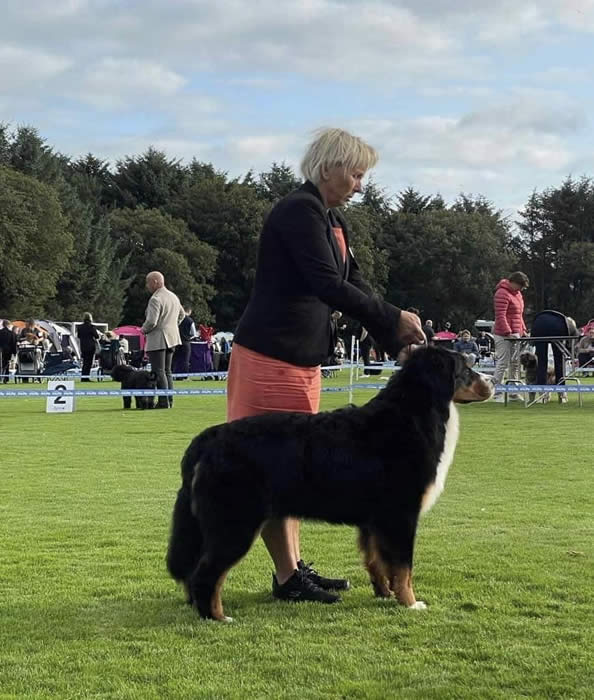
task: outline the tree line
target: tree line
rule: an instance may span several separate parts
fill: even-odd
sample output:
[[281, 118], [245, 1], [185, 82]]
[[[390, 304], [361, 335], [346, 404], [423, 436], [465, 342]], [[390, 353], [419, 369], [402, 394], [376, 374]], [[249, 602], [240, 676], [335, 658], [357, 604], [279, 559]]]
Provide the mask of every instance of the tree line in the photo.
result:
[[[142, 322], [147, 299], [143, 278], [152, 268], [162, 271], [170, 288], [193, 310], [197, 321], [231, 331], [247, 303], [254, 276], [258, 237], [265, 218], [273, 203], [299, 185], [301, 181], [286, 163], [273, 163], [267, 172], [232, 178], [212, 164], [193, 159], [187, 165], [152, 147], [139, 156], [125, 156], [112, 166], [92, 154], [74, 159], [53, 150], [30, 125], [14, 129], [0, 123], [0, 318], [32, 316], [66, 320], [80, 319], [85, 310], [111, 325]], [[476, 318], [492, 318], [492, 295], [497, 281], [517, 268], [526, 272], [532, 281], [526, 296], [529, 314], [548, 308], [560, 310], [585, 323], [594, 313], [594, 181], [585, 176], [578, 180], [568, 177], [560, 186], [533, 193], [514, 222], [483, 197], [463, 194], [448, 206], [439, 194], [425, 196], [411, 187], [393, 197], [371, 180], [359, 201], [346, 206], [344, 213], [350, 225], [352, 249], [367, 278], [386, 299], [398, 306], [420, 308], [423, 318], [452, 322], [454, 327], [471, 327]]]

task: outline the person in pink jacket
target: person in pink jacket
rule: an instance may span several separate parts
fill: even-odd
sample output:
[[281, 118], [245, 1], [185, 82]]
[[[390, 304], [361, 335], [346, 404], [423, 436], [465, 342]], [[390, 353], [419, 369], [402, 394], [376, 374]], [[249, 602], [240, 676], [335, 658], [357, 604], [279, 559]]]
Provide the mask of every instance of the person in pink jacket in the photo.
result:
[[[505, 372], [508, 370], [508, 380], [519, 380], [520, 363], [519, 365], [520, 343], [509, 343], [505, 338], [522, 337], [528, 333], [523, 319], [524, 303], [522, 291], [529, 286], [529, 278], [522, 272], [514, 272], [507, 279], [503, 279], [498, 283], [494, 296], [494, 305], [495, 321], [493, 329], [496, 367], [495, 365], [494, 380], [496, 385], [502, 383]], [[495, 394], [495, 401], [504, 401], [504, 395], [500, 392]], [[510, 394], [509, 399], [521, 400], [520, 396], [516, 394]]]

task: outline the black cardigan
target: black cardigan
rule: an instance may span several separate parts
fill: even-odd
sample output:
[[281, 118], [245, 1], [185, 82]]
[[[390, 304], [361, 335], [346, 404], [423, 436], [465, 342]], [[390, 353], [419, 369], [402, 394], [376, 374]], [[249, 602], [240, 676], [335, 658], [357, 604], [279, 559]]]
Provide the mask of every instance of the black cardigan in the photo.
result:
[[[314, 366], [325, 362], [331, 353], [331, 311], [338, 310], [361, 322], [388, 353], [395, 355], [402, 346], [397, 337], [400, 310], [377, 297], [362, 277], [350, 250], [346, 223], [335, 211], [326, 209], [318, 189], [309, 181], [279, 201], [267, 217], [260, 237], [254, 287], [251, 298], [239, 322], [233, 341], [261, 354], [299, 366]], [[335, 222], [342, 227], [347, 245], [347, 257], [344, 263], [331, 224]]]
[[99, 340], [100, 336], [99, 332], [91, 322], [87, 321], [82, 321], [84, 322], [76, 327], [76, 334], [80, 341], [81, 353], [88, 354], [95, 351], [95, 341]]

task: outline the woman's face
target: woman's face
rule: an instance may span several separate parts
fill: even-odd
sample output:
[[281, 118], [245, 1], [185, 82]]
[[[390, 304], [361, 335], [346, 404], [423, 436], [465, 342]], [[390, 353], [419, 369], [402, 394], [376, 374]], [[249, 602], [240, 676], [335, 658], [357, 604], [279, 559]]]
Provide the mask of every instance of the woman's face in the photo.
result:
[[364, 170], [358, 168], [346, 170], [341, 166], [336, 166], [328, 171], [319, 186], [320, 191], [322, 194], [328, 207], [336, 207], [345, 205], [353, 195], [362, 191], [362, 180], [365, 174]]

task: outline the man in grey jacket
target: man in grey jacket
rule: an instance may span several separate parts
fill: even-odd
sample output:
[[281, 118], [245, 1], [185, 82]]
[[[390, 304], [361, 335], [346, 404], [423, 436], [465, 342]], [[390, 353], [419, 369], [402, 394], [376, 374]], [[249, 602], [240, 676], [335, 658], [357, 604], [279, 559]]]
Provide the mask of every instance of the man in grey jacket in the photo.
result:
[[[152, 369], [156, 374], [158, 389], [173, 389], [172, 366], [172, 360], [175, 347], [181, 344], [178, 326], [185, 316], [183, 308], [177, 296], [165, 287], [163, 274], [155, 270], [146, 275], [146, 287], [152, 294], [147, 306], [145, 321], [141, 329], [146, 337], [145, 350], [148, 356]], [[157, 408], [170, 408], [173, 404], [173, 396], [158, 396]]]

